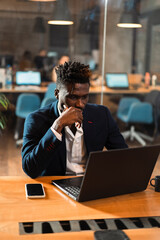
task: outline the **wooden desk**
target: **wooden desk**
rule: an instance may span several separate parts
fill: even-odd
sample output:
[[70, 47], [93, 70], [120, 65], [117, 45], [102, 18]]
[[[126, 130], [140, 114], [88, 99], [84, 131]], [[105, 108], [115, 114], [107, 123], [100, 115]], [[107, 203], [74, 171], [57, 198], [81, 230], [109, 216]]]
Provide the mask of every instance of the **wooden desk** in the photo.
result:
[[[0, 94], [5, 94], [5, 95], [12, 105], [11, 110], [12, 108], [14, 112], [15, 110], [15, 108], [18, 96], [22, 93], [35, 93], [39, 95], [41, 100], [43, 99], [44, 95], [47, 90], [47, 87], [46, 86], [35, 88], [27, 88], [29, 87], [23, 88], [15, 88], [13, 85], [10, 89], [6, 88], [0, 88]], [[54, 93], [53, 94], [54, 96]]]
[[17, 87], [11, 87], [10, 89], [6, 88], [0, 88], [0, 93], [24, 93], [28, 92], [31, 93], [29, 92], [40, 93], [45, 93], [47, 89], [47, 87], [40, 87], [36, 88], [32, 87], [34, 88], [24, 87], [15, 88]]
[[[19, 235], [19, 222], [46, 221], [70, 220], [89, 219], [124, 218], [154, 216], [160, 216], [160, 193], [156, 193], [150, 186], [146, 191], [142, 192], [103, 199], [79, 203], [71, 199], [51, 184], [51, 179], [57, 179], [61, 177], [45, 177], [34, 180], [27, 177], [0, 177], [0, 239], [10, 239], [8, 240], [17, 239], [59, 239], [68, 240], [72, 238], [78, 240], [88, 239], [89, 240], [93, 239], [93, 231], [70, 232], [66, 233], [40, 234], [24, 235]], [[149, 229], [140, 229], [124, 230], [130, 238], [134, 240], [141, 239], [149, 240], [150, 239], [159, 239], [160, 233], [160, 228], [151, 228]], [[46, 199], [26, 199], [25, 192], [25, 183], [31, 183], [34, 182], [40, 182], [44, 184], [46, 195]]]
[[111, 89], [105, 86], [101, 87], [101, 86], [92, 87], [91, 85], [90, 89], [90, 93], [93, 94], [97, 93], [101, 93], [102, 90], [104, 94], [146, 94], [153, 90], [157, 90], [160, 91], [160, 86], [152, 87], [153, 86], [148, 87], [150, 88], [140, 87], [136, 89], [132, 88], [128, 89], [118, 89], [114, 90], [116, 89]]
[[[159, 90], [160, 92], [160, 86], [152, 87], [153, 86], [148, 87], [150, 88], [140, 87], [136, 89], [132, 88], [128, 89], [124, 89], [120, 90], [121, 89], [114, 90], [116, 89], [111, 89], [105, 86], [101, 87], [102, 86], [91, 86], [89, 92], [92, 94], [97, 94], [101, 93], [102, 90], [104, 94], [144, 94], [148, 93], [153, 90]], [[0, 93], [15, 93], [30, 92], [41, 93], [45, 93], [47, 89], [47, 86], [41, 86], [43, 87], [35, 88], [34, 87], [32, 88], [24, 87], [20, 88], [12, 87], [11, 89], [5, 88], [0, 88]]]

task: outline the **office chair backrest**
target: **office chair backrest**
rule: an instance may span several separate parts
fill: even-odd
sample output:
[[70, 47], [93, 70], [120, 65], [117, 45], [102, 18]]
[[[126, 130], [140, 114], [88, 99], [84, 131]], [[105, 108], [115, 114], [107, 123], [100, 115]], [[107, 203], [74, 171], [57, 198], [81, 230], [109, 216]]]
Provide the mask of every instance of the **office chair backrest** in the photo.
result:
[[121, 99], [119, 103], [117, 114], [117, 116], [120, 120], [121, 118], [121, 117], [127, 114], [128, 114], [129, 109], [132, 103], [140, 103], [140, 100], [138, 98], [132, 97], [125, 97], [121, 98]]
[[56, 83], [50, 83], [48, 86], [47, 90], [45, 94], [44, 98], [55, 98], [56, 100], [54, 93], [54, 92], [56, 88]]
[[40, 98], [37, 94], [31, 93], [23, 93], [21, 94], [20, 94], [17, 100], [16, 109], [16, 116], [23, 118], [26, 118], [28, 114], [36, 110], [40, 107]]
[[54, 92], [56, 88], [56, 83], [50, 83], [48, 86], [47, 90], [43, 99], [41, 103], [41, 107], [44, 107], [49, 104], [56, 100], [56, 98], [54, 94]]
[[44, 107], [53, 102], [57, 100], [54, 98], [44, 98], [41, 103], [41, 108]]

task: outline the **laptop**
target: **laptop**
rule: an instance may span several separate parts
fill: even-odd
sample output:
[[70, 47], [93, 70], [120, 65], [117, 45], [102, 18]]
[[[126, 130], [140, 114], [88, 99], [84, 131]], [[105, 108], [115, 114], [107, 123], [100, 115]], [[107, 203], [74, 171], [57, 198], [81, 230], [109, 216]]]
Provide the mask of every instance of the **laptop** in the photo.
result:
[[92, 200], [125, 194], [133, 193], [145, 190], [146, 189], [159, 154], [160, 150], [160, 145], [155, 145], [153, 146], [149, 146], [133, 148], [115, 150], [103, 151], [91, 152], [89, 156], [84, 176], [75, 177], [71, 178], [56, 180], [52, 180], [53, 185], [54, 185], [75, 200], [80, 202]]
[[40, 86], [41, 84], [41, 76], [40, 72], [36, 71], [17, 71], [16, 74], [16, 85], [19, 86]]
[[108, 88], [117, 89], [127, 89], [129, 88], [129, 84], [128, 75], [127, 73], [106, 73], [106, 84]]

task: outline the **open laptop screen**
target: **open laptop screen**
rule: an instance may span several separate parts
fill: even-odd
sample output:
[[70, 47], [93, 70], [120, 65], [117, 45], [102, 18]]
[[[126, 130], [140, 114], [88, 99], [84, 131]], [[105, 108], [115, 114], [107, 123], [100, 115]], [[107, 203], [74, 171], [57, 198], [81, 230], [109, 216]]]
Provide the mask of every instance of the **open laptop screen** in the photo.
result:
[[112, 88], [129, 88], [128, 76], [127, 73], [106, 73], [106, 83], [107, 87]]
[[41, 83], [41, 76], [40, 72], [34, 71], [17, 71], [16, 74], [16, 85], [34, 85], [39, 86]]

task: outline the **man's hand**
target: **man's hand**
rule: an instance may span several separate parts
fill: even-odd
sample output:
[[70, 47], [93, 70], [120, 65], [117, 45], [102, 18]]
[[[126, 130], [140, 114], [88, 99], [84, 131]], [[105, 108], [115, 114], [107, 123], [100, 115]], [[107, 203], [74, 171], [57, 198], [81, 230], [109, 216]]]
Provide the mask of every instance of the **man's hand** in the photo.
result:
[[71, 107], [69, 108], [64, 109], [64, 110], [59, 118], [56, 119], [53, 125], [54, 130], [58, 132], [59, 133], [61, 133], [62, 129], [66, 126], [67, 126], [71, 127], [73, 123], [74, 124], [79, 124], [79, 126], [80, 126], [83, 120], [83, 117], [82, 110], [78, 108]]

